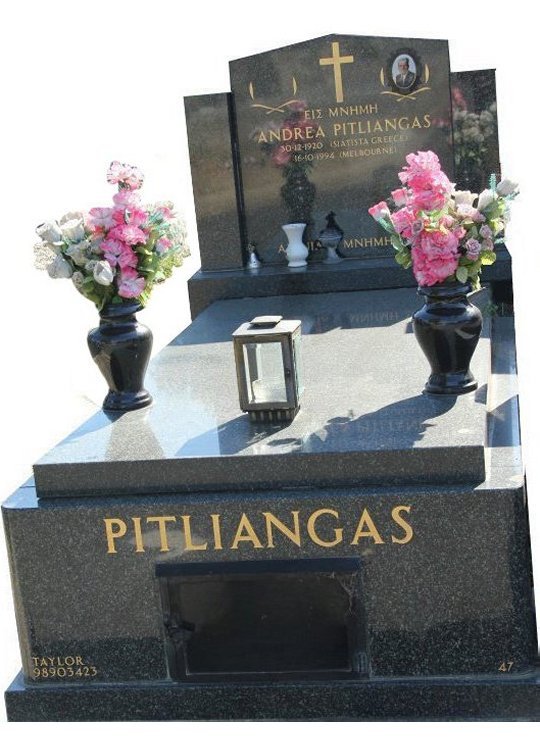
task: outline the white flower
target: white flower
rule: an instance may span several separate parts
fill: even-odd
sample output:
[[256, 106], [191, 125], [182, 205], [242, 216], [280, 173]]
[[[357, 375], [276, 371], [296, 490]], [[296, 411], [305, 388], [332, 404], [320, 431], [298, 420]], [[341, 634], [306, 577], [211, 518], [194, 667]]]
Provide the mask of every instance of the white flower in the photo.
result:
[[73, 273], [72, 268], [69, 262], [59, 253], [52, 262], [47, 268], [48, 273], [51, 278], [71, 278]]
[[48, 243], [43, 242], [34, 244], [34, 266], [39, 270], [46, 270], [54, 260], [56, 255], [57, 247]]
[[46, 222], [36, 227], [36, 232], [41, 239], [45, 242], [55, 243], [62, 242], [62, 234], [56, 222]]
[[62, 216], [58, 223], [61, 225], [66, 223], [72, 220], [79, 220], [84, 221], [84, 216], [83, 212], [76, 211], [74, 212], [68, 212]]
[[518, 187], [518, 183], [512, 181], [506, 178], [499, 182], [496, 187], [496, 191], [499, 196], [505, 197], [515, 192]]
[[471, 205], [478, 196], [478, 194], [467, 190], [468, 191], [455, 191], [453, 195], [456, 204], [462, 204]]
[[63, 236], [67, 241], [69, 243], [77, 243], [85, 238], [85, 232], [83, 218], [74, 218], [58, 225]]
[[114, 273], [108, 261], [105, 260], [96, 262], [93, 270], [93, 274], [95, 281], [104, 286], [109, 286], [112, 282], [114, 278]]
[[89, 248], [90, 243], [86, 240], [81, 241], [81, 242], [71, 245], [63, 252], [70, 257], [76, 265], [83, 266], [87, 263], [88, 259], [85, 251]]
[[84, 281], [84, 274], [80, 271], [75, 271], [72, 276], [72, 281], [76, 288], [79, 290], [81, 289]]
[[479, 211], [481, 211], [492, 203], [497, 200], [497, 193], [489, 189], [486, 189], [479, 195], [477, 207]]

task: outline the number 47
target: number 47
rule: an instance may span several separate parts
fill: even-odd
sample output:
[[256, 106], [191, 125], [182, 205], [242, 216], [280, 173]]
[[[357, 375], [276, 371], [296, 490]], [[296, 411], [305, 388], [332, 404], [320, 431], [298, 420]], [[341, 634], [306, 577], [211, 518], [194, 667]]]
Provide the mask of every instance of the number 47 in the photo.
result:
[[506, 661], [508, 662], [503, 661], [500, 665], [498, 669], [499, 672], [510, 672], [513, 666], [514, 662], [512, 661]]

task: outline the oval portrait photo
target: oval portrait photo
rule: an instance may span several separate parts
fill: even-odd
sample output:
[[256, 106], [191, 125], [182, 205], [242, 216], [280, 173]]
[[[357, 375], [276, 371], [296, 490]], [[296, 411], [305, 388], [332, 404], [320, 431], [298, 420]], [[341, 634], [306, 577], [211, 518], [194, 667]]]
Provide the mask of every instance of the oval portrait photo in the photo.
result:
[[401, 91], [409, 91], [414, 85], [417, 78], [417, 67], [414, 58], [408, 54], [399, 54], [392, 63], [392, 77], [397, 88]]

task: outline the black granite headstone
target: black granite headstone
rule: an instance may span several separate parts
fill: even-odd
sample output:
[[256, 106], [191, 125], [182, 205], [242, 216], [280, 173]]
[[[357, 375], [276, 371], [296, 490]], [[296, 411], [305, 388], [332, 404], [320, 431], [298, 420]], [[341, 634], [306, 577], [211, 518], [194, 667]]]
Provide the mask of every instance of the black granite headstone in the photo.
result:
[[285, 238], [280, 226], [291, 221], [307, 223], [305, 238], [313, 244], [325, 225], [325, 216], [333, 210], [345, 235], [340, 249], [346, 257], [371, 257], [392, 254], [391, 245], [367, 213], [369, 206], [385, 197], [398, 182], [397, 174], [409, 152], [431, 149], [437, 153], [450, 177], [453, 173], [450, 118], [451, 109], [448, 46], [447, 41], [331, 35], [231, 62], [230, 66], [236, 116], [247, 237], [265, 262], [278, 262]]
[[481, 70], [451, 73], [451, 80], [453, 115], [453, 133], [456, 183], [463, 189], [469, 189], [474, 192], [480, 192], [488, 186], [490, 174], [494, 173], [500, 179], [501, 169], [499, 156], [495, 70]]
[[242, 268], [245, 262], [245, 242], [242, 236], [243, 224], [242, 220], [241, 191], [238, 185], [239, 176], [237, 166], [236, 147], [230, 94], [211, 94], [184, 98], [186, 118], [201, 263], [201, 267], [208, 271], [232, 268]]

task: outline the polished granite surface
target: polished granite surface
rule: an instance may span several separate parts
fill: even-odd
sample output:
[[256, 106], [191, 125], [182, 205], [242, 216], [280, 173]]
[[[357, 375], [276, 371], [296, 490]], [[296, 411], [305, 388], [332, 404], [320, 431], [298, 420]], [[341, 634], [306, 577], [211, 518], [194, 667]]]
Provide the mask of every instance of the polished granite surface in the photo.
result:
[[[424, 396], [422, 389], [430, 370], [411, 330], [410, 315], [422, 303], [413, 289], [388, 290], [228, 300], [214, 303], [152, 361], [146, 383], [155, 403], [144, 409], [112, 418], [100, 411], [35, 464], [37, 494], [43, 497], [109, 492], [182, 491], [222, 488], [357, 484], [361, 485], [455, 481], [483, 481], [487, 386], [490, 368], [489, 316], [471, 366], [480, 384], [478, 391], [457, 397]], [[243, 322], [261, 314], [277, 314], [302, 321], [305, 388], [299, 413], [291, 424], [276, 426], [253, 425], [239, 409], [231, 333]], [[486, 295], [476, 301], [481, 308], [488, 302]]]

